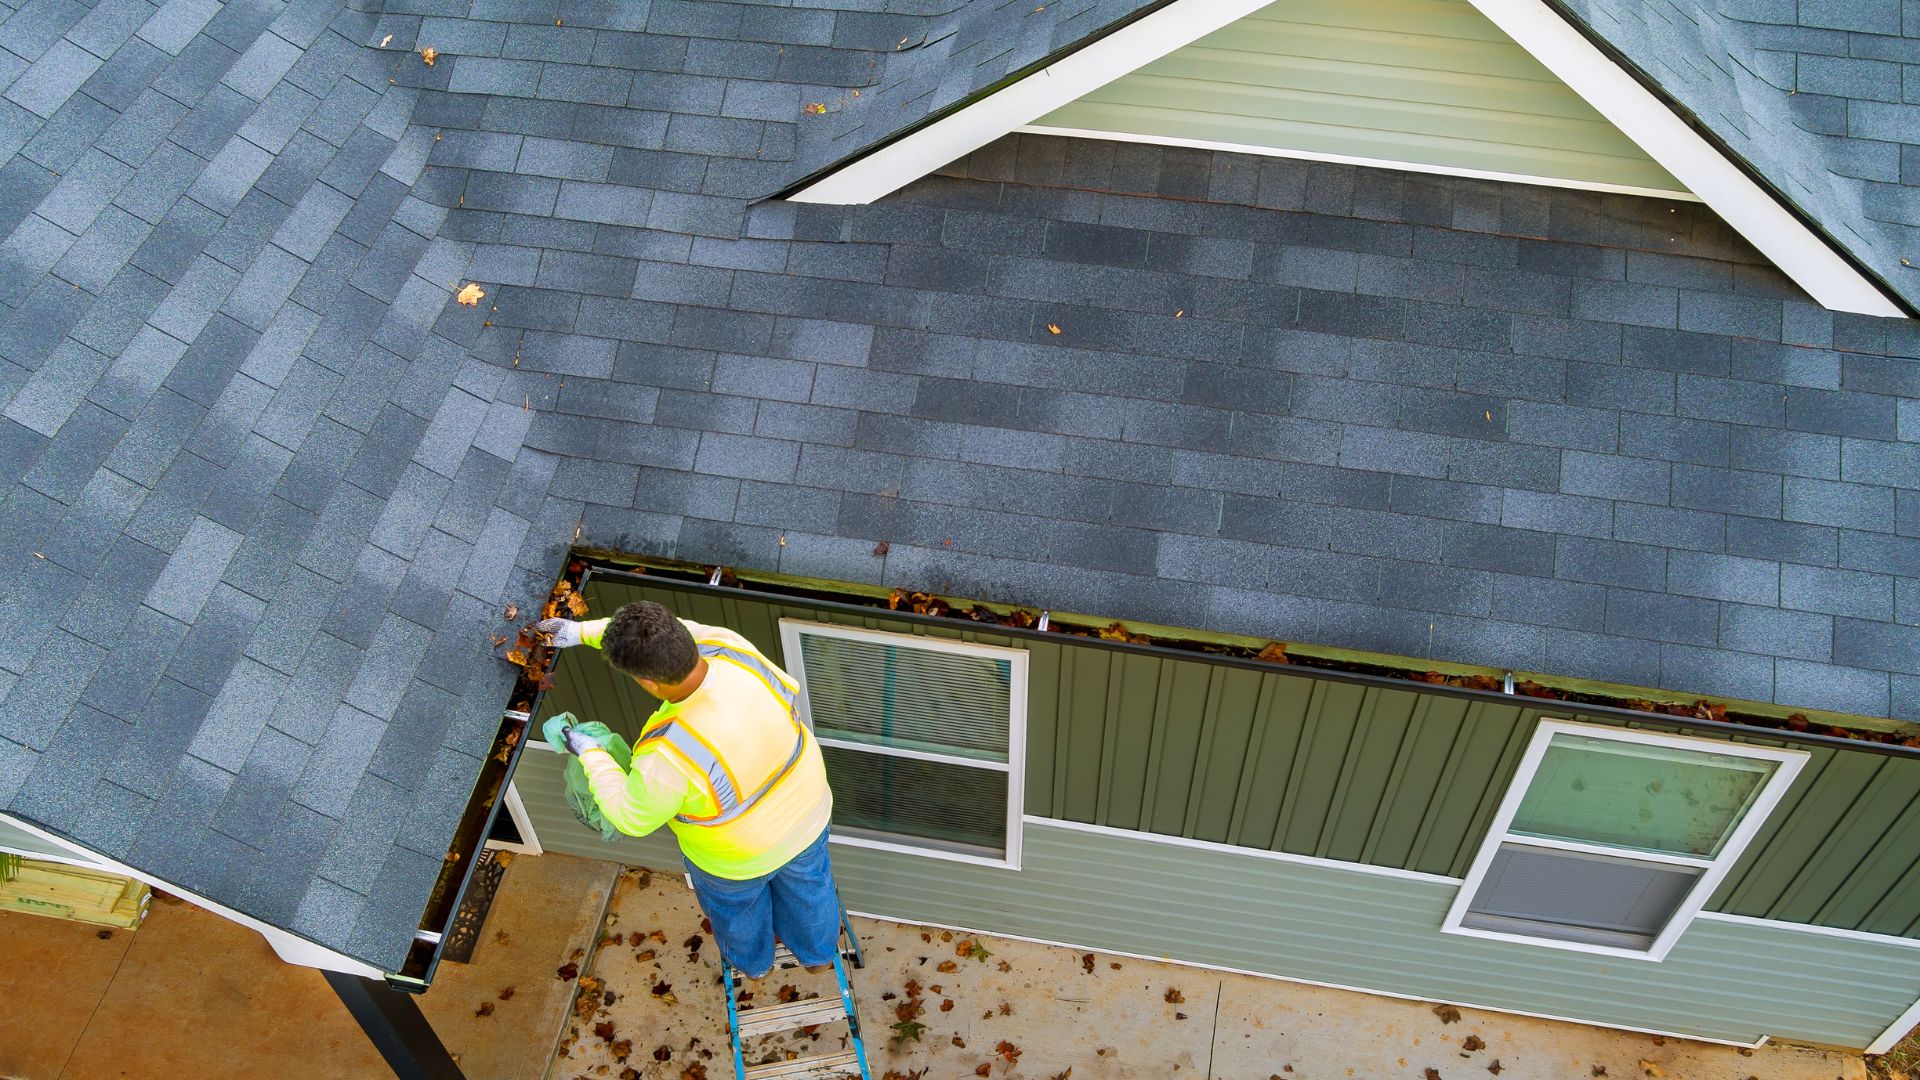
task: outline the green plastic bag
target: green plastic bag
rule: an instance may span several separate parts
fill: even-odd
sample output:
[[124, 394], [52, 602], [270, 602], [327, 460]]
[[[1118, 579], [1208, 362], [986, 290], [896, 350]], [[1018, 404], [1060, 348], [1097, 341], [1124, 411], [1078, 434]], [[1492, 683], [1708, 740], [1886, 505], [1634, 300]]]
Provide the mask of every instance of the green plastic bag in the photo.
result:
[[[585, 770], [578, 758], [568, 754], [564, 775], [567, 802], [580, 822], [588, 827], [599, 831], [604, 841], [612, 842], [624, 836], [603, 815], [592, 793]], [[572, 726], [585, 734], [605, 740], [606, 749], [623, 770], [630, 768], [631, 750], [625, 739], [598, 722], [577, 722], [571, 713], [562, 713], [548, 720], [543, 730], [548, 742], [565, 752], [564, 740], [560, 733], [562, 726]]]

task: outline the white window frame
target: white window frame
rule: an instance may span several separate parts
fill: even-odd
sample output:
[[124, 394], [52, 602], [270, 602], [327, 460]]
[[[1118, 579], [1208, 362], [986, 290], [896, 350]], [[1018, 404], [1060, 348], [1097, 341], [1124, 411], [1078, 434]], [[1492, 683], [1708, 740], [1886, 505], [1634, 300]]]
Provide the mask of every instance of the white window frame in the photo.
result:
[[[502, 796], [502, 810], [506, 812], [524, 842], [517, 844], [501, 840], [488, 839], [483, 843], [486, 848], [533, 855], [543, 854], [544, 850], [539, 841], [528, 813], [513, 781], [509, 780]], [[544, 740], [538, 740], [534, 745], [552, 749]]]
[[[1470, 869], [1443, 921], [1442, 932], [1587, 953], [1657, 962], [1665, 958], [1772, 814], [1809, 758], [1803, 751], [1545, 718], [1538, 725]], [[1711, 860], [1512, 834], [1510, 827], [1555, 734], [1576, 735], [1600, 740], [1775, 762], [1776, 767], [1715, 856]], [[1567, 850], [1630, 861], [1699, 867], [1701, 873], [1648, 950], [1556, 939], [1464, 926], [1463, 922], [1501, 846], [1508, 843], [1539, 849]]]
[[1023, 816], [1029, 654], [1027, 650], [890, 631], [873, 630], [808, 620], [784, 618], [778, 621], [785, 669], [800, 686], [795, 712], [811, 731], [813, 727], [800, 639], [803, 634], [1010, 661], [1010, 698], [1007, 762], [897, 748], [815, 735], [822, 747], [1003, 772], [1007, 775], [1005, 855], [998, 858], [908, 840], [885, 840], [834, 832], [829, 840], [833, 843], [1014, 870], [1020, 870]]

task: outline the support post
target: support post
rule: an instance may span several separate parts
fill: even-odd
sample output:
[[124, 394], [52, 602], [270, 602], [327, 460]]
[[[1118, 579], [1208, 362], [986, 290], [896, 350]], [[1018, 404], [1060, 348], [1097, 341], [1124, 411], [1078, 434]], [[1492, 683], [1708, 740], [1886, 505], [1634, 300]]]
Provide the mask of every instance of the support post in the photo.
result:
[[437, 1036], [412, 995], [392, 988], [381, 981], [324, 969], [325, 978], [400, 1080], [464, 1080], [463, 1074]]

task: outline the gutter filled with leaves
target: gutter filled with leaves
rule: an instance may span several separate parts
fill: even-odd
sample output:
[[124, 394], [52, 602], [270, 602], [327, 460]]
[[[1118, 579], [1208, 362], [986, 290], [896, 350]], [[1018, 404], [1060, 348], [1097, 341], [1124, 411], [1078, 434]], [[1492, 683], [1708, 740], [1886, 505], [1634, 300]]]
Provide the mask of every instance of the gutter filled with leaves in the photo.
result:
[[1095, 646], [1153, 653], [1320, 678], [1332, 678], [1497, 702], [1545, 708], [1544, 702], [1560, 702], [1586, 713], [1636, 723], [1658, 723], [1719, 734], [1761, 732], [1790, 742], [1829, 745], [1882, 754], [1920, 756], [1920, 725], [1875, 718], [1767, 709], [1762, 703], [1718, 701], [1650, 690], [1449, 664], [1422, 669], [1413, 659], [1214, 633], [1103, 620], [915, 591], [893, 590], [593, 551], [587, 576], [626, 577], [684, 590], [750, 594], [789, 598], [846, 610], [882, 610], [910, 620], [945, 625], [986, 625], [1015, 636], [1034, 638], [1070, 636]]

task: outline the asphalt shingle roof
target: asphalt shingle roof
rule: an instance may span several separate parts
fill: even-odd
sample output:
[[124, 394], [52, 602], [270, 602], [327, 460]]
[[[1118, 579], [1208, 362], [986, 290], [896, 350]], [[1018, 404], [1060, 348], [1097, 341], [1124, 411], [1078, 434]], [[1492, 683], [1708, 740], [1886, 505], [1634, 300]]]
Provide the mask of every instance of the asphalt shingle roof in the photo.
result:
[[[1086, 612], [1920, 720], [1920, 327], [1820, 310], [1699, 206], [1195, 151], [1013, 137], [872, 207], [754, 202], [782, 182], [814, 103], [867, 84], [899, 23], [888, 14], [685, 0], [626, 3], [442, 0], [366, 13], [326, 0], [0, 1], [0, 335], [0, 807], [169, 881], [387, 969], [399, 966], [515, 673], [488, 646], [506, 604], [541, 597], [572, 543]], [[490, 293], [477, 309], [451, 301], [469, 278]]]
[[1920, 8], [1909, 0], [1812, 0], [1796, 4], [1755, 0], [1646, 0], [1553, 0], [1577, 24], [1583, 24], [1807, 217], [1838, 246], [1904, 301], [1909, 310], [1920, 310]]

